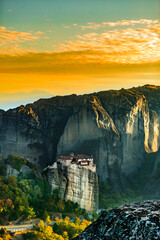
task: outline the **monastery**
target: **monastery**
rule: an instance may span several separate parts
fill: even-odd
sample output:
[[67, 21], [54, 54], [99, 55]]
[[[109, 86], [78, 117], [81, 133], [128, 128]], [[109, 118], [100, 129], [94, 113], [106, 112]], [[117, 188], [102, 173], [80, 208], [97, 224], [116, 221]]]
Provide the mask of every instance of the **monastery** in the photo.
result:
[[57, 165], [61, 165], [63, 169], [63, 166], [67, 166], [67, 167], [75, 165], [78, 167], [84, 167], [92, 171], [92, 172], [96, 172], [96, 164], [93, 163], [93, 158], [92, 154], [91, 156], [77, 154], [79, 155], [74, 155], [74, 153], [70, 153], [70, 155], [68, 156], [59, 156], [56, 162], [49, 166], [44, 169], [45, 171], [48, 167], [49, 169], [53, 168], [57, 168]]
[[75, 164], [79, 166], [84, 167], [89, 169], [93, 172], [96, 172], [96, 164], [93, 163], [93, 158], [92, 154], [91, 156], [77, 154], [79, 155], [74, 155], [74, 153], [70, 153], [70, 155], [68, 156], [59, 156], [57, 162], [57, 164], [61, 164], [67, 166], [69, 166]]

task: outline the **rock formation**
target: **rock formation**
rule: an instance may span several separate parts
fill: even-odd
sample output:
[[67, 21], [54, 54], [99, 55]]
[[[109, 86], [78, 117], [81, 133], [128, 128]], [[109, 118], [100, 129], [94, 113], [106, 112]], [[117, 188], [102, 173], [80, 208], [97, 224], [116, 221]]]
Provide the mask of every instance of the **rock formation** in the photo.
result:
[[72, 202], [78, 203], [81, 208], [91, 212], [96, 211], [99, 205], [99, 199], [98, 178], [96, 172], [93, 172], [87, 168], [74, 164], [67, 166], [60, 164], [54, 163], [54, 165], [50, 167], [49, 167], [45, 170], [47, 177], [47, 179], [51, 187], [51, 191], [58, 189], [60, 198], [66, 201], [69, 200], [74, 201]]
[[146, 152], [150, 154], [158, 151], [160, 143], [160, 136], [159, 132], [160, 124], [160, 87], [150, 86], [135, 88], [128, 90], [122, 89], [118, 91], [107, 91], [79, 96], [75, 95], [60, 97], [55, 97], [48, 99], [41, 99], [32, 104], [12, 109], [7, 112], [0, 110], [0, 154], [6, 157], [8, 154], [13, 153], [33, 162], [39, 163], [42, 169], [48, 165], [56, 161], [57, 156], [61, 154], [65, 155], [71, 152], [93, 155], [97, 166], [97, 172], [102, 180], [110, 183], [116, 188], [122, 190], [126, 183], [123, 176], [137, 171], [144, 161]]
[[27, 166], [26, 165], [22, 165], [21, 169], [19, 171], [12, 167], [11, 165], [7, 164], [5, 165], [6, 177], [10, 176], [14, 176], [16, 179], [18, 177], [20, 173], [23, 173], [27, 175], [27, 174], [31, 173], [31, 169]]
[[75, 238], [75, 240], [115, 240], [126, 240], [137, 239], [142, 240], [146, 239], [147, 240], [160, 239], [160, 201], [147, 201], [139, 203], [131, 204], [127, 204], [123, 206], [118, 207], [107, 212], [103, 212], [97, 221], [93, 223], [88, 227], [86, 229], [81, 235]]

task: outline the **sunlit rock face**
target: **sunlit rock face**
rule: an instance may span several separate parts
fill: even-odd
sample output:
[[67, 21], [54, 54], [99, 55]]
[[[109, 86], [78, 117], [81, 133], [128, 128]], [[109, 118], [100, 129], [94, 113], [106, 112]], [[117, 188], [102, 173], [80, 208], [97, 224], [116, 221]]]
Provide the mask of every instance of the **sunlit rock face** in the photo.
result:
[[113, 184], [116, 188], [122, 188], [124, 184], [123, 179], [123, 175], [136, 171], [144, 160], [144, 153], [158, 152], [160, 141], [160, 136], [159, 132], [160, 128], [160, 88], [152, 86], [146, 86], [127, 90], [123, 89], [119, 91], [107, 91], [79, 96], [73, 95], [62, 97], [54, 97], [50, 99], [42, 99], [34, 103], [4, 112], [0, 110], [0, 153], [6, 157], [11, 152], [26, 158], [31, 161], [39, 163], [43, 168], [55, 161], [58, 155], [67, 155], [71, 152], [75, 152], [75, 154], [85, 154], [94, 156], [94, 160], [97, 166], [97, 172], [101, 179]]
[[103, 212], [97, 221], [93, 222], [90, 226], [88, 226], [82, 234], [75, 238], [75, 240], [94, 240], [94, 239], [98, 240], [105, 239], [103, 240], [126, 239], [138, 239], [142, 240], [147, 239], [160, 239], [160, 201], [145, 201], [140, 203], [128, 204], [116, 208], [109, 211]]
[[47, 176], [47, 179], [51, 187], [51, 192], [56, 189], [58, 189], [60, 198], [66, 201], [69, 200], [74, 201], [72, 202], [78, 203], [81, 208], [86, 210], [92, 212], [97, 210], [99, 205], [99, 198], [98, 181], [98, 177], [96, 173], [84, 167], [79, 166], [75, 164], [73, 164], [69, 166], [65, 166], [61, 164], [57, 164], [55, 167], [49, 168], [45, 171], [45, 175]]

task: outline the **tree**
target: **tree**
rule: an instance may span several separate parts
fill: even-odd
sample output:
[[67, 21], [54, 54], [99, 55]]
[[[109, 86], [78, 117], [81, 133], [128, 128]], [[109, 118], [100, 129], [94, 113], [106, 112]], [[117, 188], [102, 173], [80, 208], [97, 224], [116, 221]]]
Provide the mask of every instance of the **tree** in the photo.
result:
[[2, 239], [3, 240], [9, 240], [13, 238], [11, 237], [10, 234], [7, 233], [7, 229], [5, 228], [1, 228], [0, 231], [0, 240]]
[[51, 223], [50, 216], [48, 215], [45, 221], [47, 225], [51, 225]]
[[26, 160], [22, 158], [19, 156], [17, 156], [11, 153], [10, 155], [9, 153], [8, 159], [7, 157], [6, 163], [9, 164], [19, 171], [20, 171], [20, 170], [22, 166], [22, 165], [26, 165]]
[[[67, 238], [67, 235], [68, 235], [68, 237], [69, 239], [75, 238], [76, 236], [78, 236], [82, 231], [84, 231], [84, 229], [92, 223], [86, 220], [84, 220], [81, 222], [81, 221], [80, 222], [78, 218], [75, 220], [76, 221], [76, 223], [73, 222], [69, 222], [69, 218], [66, 218], [65, 220], [62, 220], [62, 219], [56, 219], [56, 223], [53, 225], [53, 231], [56, 233], [63, 236], [63, 237], [66, 238], [64, 237], [66, 235]], [[64, 232], [67, 232], [67, 235], [66, 235], [66, 233], [64, 234]]]
[[97, 219], [99, 216], [99, 214], [95, 212], [93, 212], [92, 215], [92, 221], [98, 220]]
[[28, 220], [31, 219], [35, 218], [36, 216], [36, 215], [32, 207], [27, 207], [25, 211], [26, 211], [26, 216]]
[[74, 220], [74, 222], [77, 226], [78, 225], [82, 222], [81, 221], [77, 216]]
[[62, 211], [64, 211], [65, 207], [65, 204], [60, 198], [57, 204], [57, 210]]
[[0, 175], [5, 176], [5, 169], [4, 165], [0, 162]]
[[69, 237], [67, 231], [64, 231], [62, 235], [65, 240], [69, 240]]
[[44, 221], [42, 220], [40, 220], [39, 227], [40, 231], [43, 232], [44, 228], [45, 224], [44, 226]]
[[8, 176], [8, 184], [13, 185], [11, 186], [17, 187], [17, 179], [13, 176]]

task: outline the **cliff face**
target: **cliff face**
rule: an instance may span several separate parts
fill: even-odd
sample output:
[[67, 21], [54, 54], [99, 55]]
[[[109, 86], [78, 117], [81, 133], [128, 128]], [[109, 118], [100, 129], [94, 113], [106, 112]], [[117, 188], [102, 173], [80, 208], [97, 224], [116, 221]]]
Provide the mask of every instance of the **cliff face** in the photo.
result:
[[51, 187], [51, 191], [55, 190], [53, 189], [58, 189], [60, 198], [66, 201], [70, 200], [76, 203], [77, 202], [81, 208], [91, 212], [96, 211], [99, 205], [99, 196], [98, 177], [96, 173], [84, 167], [79, 166], [75, 164], [73, 164], [69, 166], [65, 166], [61, 164], [57, 164], [55, 163], [53, 167], [51, 167], [47, 168], [46, 173], [48, 181]]
[[144, 160], [144, 154], [158, 151], [160, 140], [159, 128], [160, 118], [160, 87], [145, 86], [140, 88], [135, 88], [130, 90], [108, 91], [80, 96], [73, 95], [40, 100], [34, 103], [4, 112], [0, 110], [0, 153], [6, 157], [11, 152], [41, 164], [42, 168], [55, 161], [58, 154], [67, 154], [71, 152], [93, 155], [97, 166], [97, 172], [103, 180], [111, 182], [116, 188], [124, 188], [123, 176], [137, 170]]
[[103, 239], [107, 240], [122, 239], [160, 239], [160, 201], [147, 201], [139, 203], [132, 204], [128, 204], [111, 210], [107, 212], [103, 212], [99, 219], [86, 228], [84, 232], [79, 236], [74, 239], [79, 240], [95, 240], [93, 239], [99, 240]]
[[159, 121], [160, 115], [159, 111], [149, 109], [148, 102], [143, 94], [134, 90], [123, 90], [117, 91], [103, 92], [93, 95], [88, 102], [88, 104], [83, 106], [79, 111], [70, 117], [66, 125], [57, 147], [57, 154], [68, 154], [71, 149], [76, 152], [82, 152], [84, 151], [88, 154], [93, 154], [97, 165], [97, 170], [102, 179], [107, 181], [109, 178], [115, 187], [117, 183], [123, 185], [122, 174], [128, 174], [137, 170], [141, 165], [144, 159], [144, 152], [150, 153], [158, 151], [160, 141], [159, 132]]

